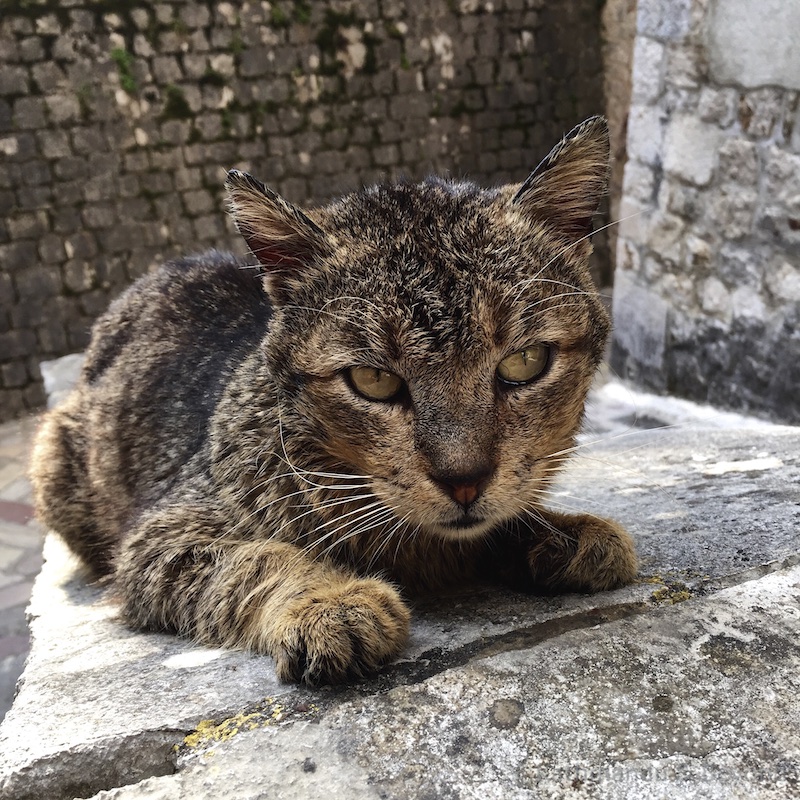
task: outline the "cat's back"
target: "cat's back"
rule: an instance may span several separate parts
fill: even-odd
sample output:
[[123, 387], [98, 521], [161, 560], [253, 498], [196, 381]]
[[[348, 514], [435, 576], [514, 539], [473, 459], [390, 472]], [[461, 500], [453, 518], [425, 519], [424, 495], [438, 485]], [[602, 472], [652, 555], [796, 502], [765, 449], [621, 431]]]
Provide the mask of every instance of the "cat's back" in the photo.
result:
[[202, 255], [167, 262], [152, 273], [140, 279], [118, 298], [95, 324], [81, 379], [89, 385], [95, 385], [116, 372], [115, 378], [125, 378], [132, 368], [136, 373], [145, 361], [149, 368], [200, 358], [211, 365], [215, 356], [225, 361], [240, 347], [256, 341], [264, 335], [270, 314], [269, 302], [255, 268], [244, 265], [232, 255], [211, 251]]
[[95, 324], [78, 386], [63, 408], [51, 412], [50, 428], [60, 432], [42, 452], [54, 462], [73, 461], [69, 483], [86, 485], [95, 517], [109, 519], [111, 529], [118, 530], [137, 508], [146, 508], [168, 492], [186, 466], [206, 447], [214, 410], [238, 365], [257, 349], [267, 330], [271, 309], [258, 274], [230, 255], [212, 252], [203, 255], [169, 262], [131, 286]]

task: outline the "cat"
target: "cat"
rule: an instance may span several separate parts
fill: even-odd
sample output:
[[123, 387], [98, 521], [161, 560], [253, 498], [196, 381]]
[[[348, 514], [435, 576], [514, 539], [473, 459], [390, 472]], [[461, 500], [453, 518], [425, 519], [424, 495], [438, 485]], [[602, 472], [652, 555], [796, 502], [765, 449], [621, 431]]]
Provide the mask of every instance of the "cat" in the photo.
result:
[[125, 620], [138, 629], [171, 631], [209, 645], [243, 648], [273, 656], [278, 678], [314, 684], [345, 681], [375, 672], [400, 654], [410, 632], [409, 598], [449, 585], [491, 580], [532, 592], [606, 590], [632, 581], [638, 566], [631, 536], [617, 523], [586, 514], [568, 514], [546, 509], [547, 487], [574, 447], [586, 395], [609, 333], [609, 320], [587, 272], [592, 219], [607, 183], [609, 148], [606, 120], [594, 116], [568, 133], [523, 183], [492, 189], [437, 178], [374, 186], [313, 210], [300, 211], [249, 175], [231, 170], [226, 181], [234, 221], [258, 262], [254, 267], [218, 251], [170, 262], [131, 286], [96, 323], [78, 384], [66, 402], [45, 416], [35, 446], [31, 468], [37, 513], [118, 597]]

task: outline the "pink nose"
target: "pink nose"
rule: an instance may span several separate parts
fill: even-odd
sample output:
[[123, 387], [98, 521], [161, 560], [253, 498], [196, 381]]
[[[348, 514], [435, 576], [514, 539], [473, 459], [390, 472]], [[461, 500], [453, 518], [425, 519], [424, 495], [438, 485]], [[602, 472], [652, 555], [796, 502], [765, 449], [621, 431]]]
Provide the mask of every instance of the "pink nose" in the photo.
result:
[[493, 473], [493, 467], [476, 471], [470, 474], [441, 474], [437, 476], [431, 475], [432, 480], [448, 495], [466, 510], [480, 495], [488, 484]]
[[461, 484], [448, 487], [451, 495], [456, 502], [465, 507], [469, 506], [478, 496], [480, 492], [479, 484]]

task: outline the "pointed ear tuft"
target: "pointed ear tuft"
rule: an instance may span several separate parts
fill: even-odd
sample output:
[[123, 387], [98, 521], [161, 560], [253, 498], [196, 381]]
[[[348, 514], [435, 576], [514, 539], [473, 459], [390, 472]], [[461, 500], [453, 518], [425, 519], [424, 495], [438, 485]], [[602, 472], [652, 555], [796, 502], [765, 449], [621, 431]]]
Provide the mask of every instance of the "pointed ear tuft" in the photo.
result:
[[550, 223], [561, 233], [574, 242], [586, 237], [592, 232], [592, 218], [607, 190], [609, 167], [610, 148], [607, 122], [602, 116], [596, 116], [588, 119], [570, 131], [552, 150], [530, 175], [513, 198], [512, 204], [531, 217]]
[[251, 251], [266, 270], [266, 289], [277, 299], [286, 292], [293, 280], [300, 279], [307, 267], [320, 257], [329, 254], [331, 247], [325, 233], [302, 211], [289, 203], [249, 174], [236, 170], [230, 170], [227, 176], [225, 184], [228, 191], [230, 210], [237, 227]]

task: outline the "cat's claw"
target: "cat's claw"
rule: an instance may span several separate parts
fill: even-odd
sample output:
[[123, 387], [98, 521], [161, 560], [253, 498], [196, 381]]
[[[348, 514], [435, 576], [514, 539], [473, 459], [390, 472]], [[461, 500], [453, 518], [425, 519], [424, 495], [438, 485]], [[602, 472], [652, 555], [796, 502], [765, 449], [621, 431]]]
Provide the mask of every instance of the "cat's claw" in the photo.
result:
[[300, 597], [283, 611], [276, 645], [273, 649], [277, 676], [281, 681], [301, 681], [310, 685], [339, 682], [373, 673], [400, 653], [407, 640], [410, 626], [410, 613], [394, 588], [380, 580], [368, 579], [354, 579], [333, 586], [317, 589]]

